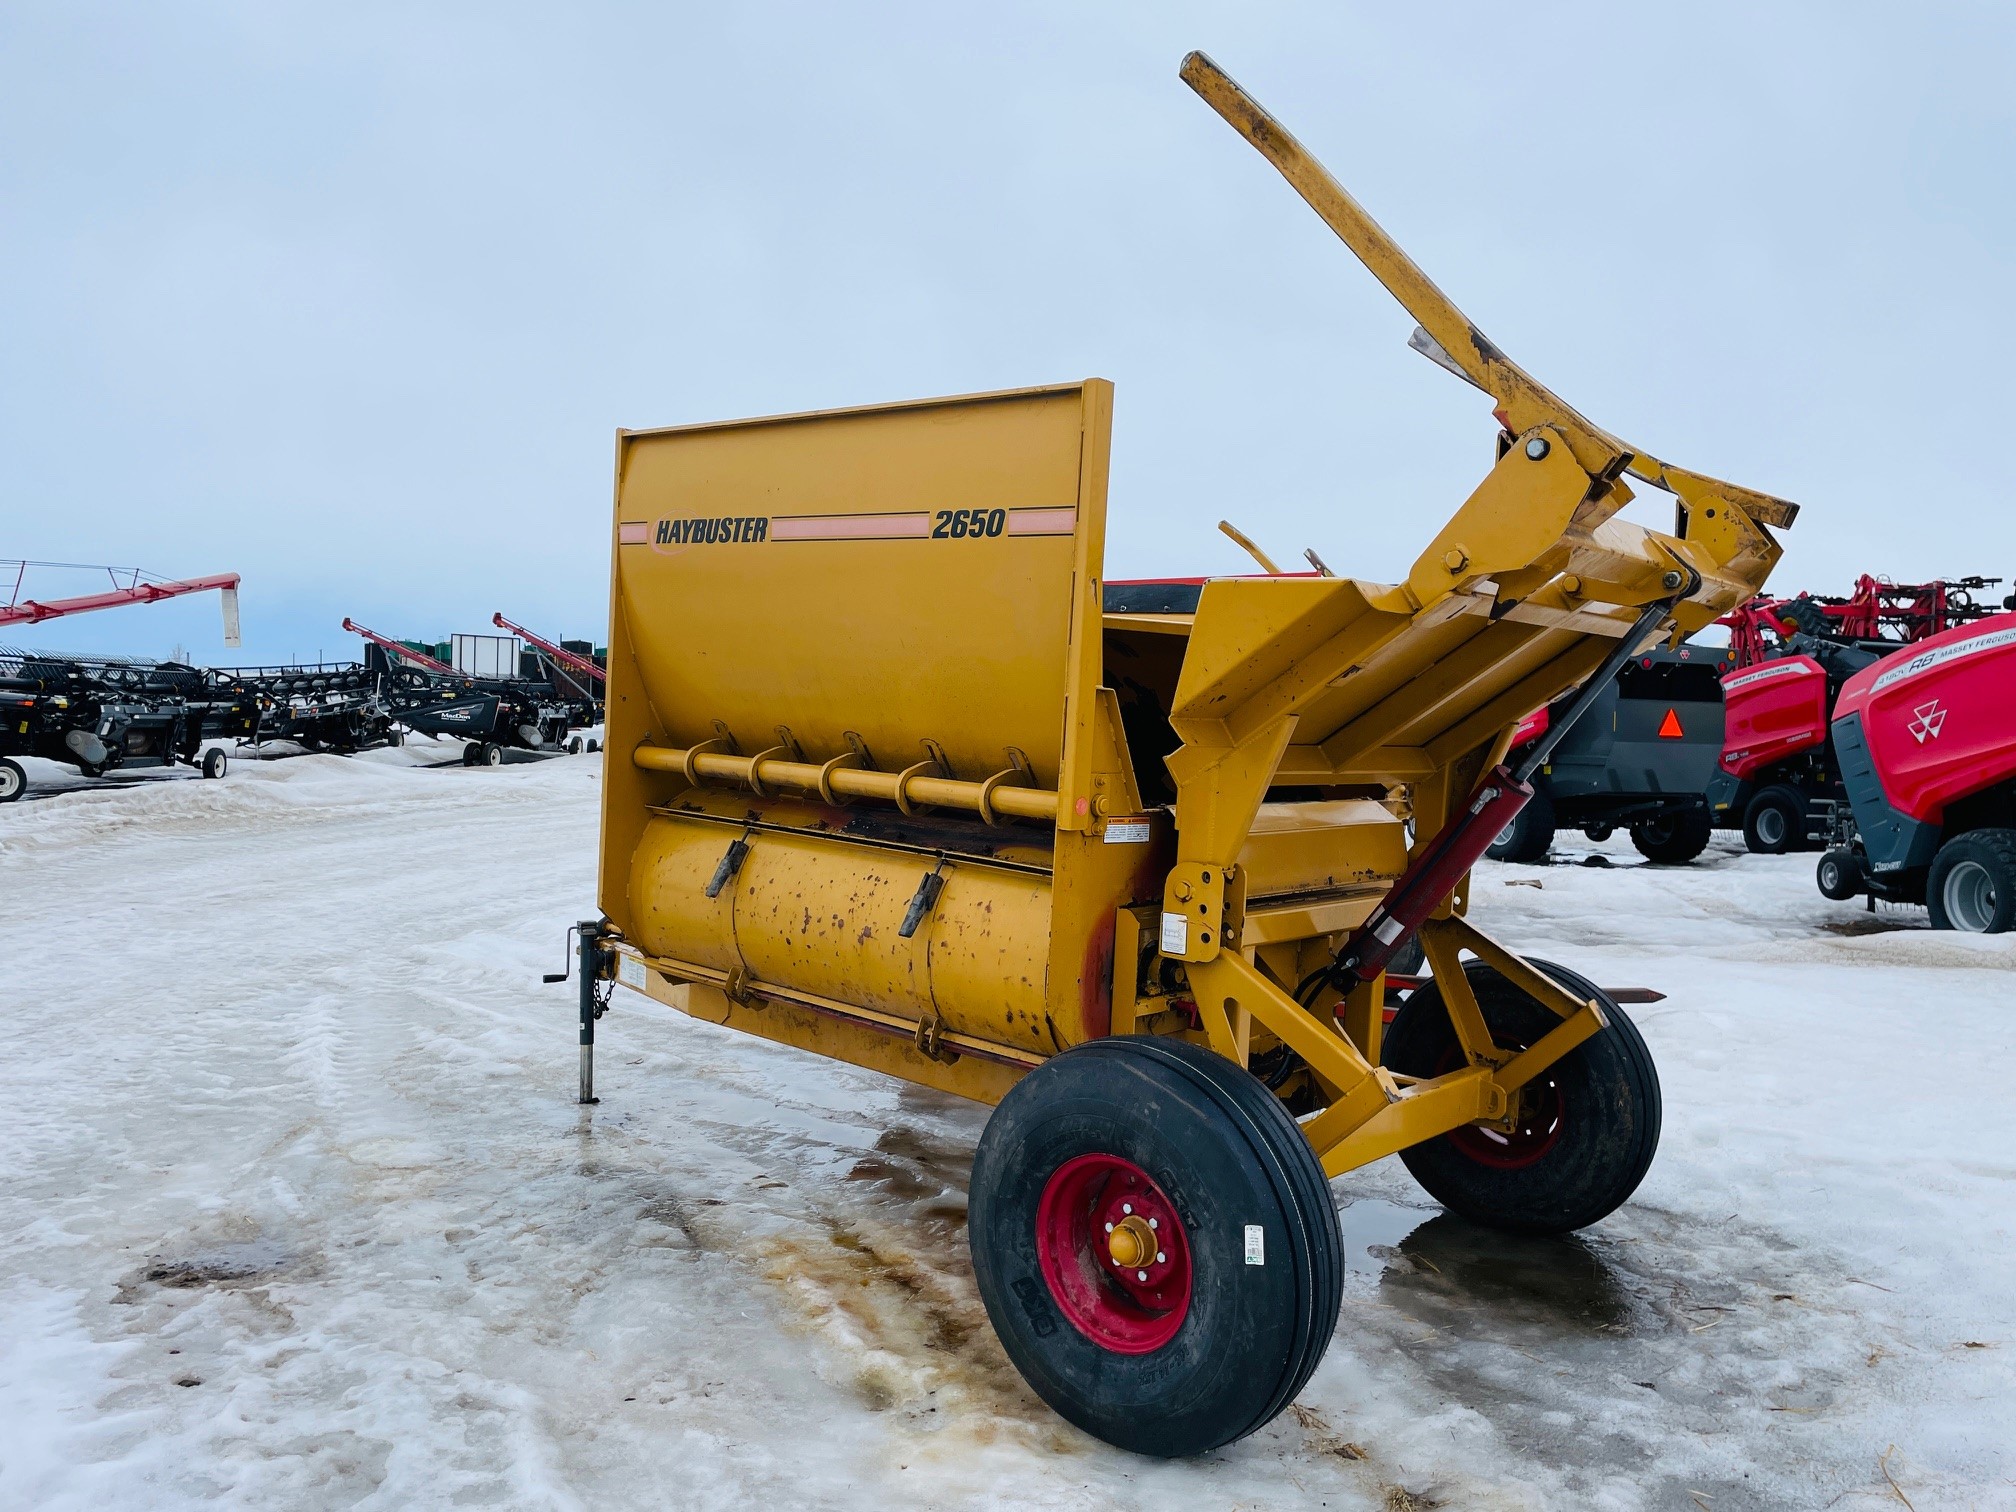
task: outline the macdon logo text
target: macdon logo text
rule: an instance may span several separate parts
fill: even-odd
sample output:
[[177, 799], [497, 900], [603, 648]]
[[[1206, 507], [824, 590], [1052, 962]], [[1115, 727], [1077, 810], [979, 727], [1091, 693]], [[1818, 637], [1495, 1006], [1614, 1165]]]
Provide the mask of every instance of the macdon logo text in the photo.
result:
[[660, 545], [741, 542], [761, 542], [767, 540], [770, 521], [767, 517], [716, 517], [712, 518], [663, 519], [657, 522], [656, 543]]

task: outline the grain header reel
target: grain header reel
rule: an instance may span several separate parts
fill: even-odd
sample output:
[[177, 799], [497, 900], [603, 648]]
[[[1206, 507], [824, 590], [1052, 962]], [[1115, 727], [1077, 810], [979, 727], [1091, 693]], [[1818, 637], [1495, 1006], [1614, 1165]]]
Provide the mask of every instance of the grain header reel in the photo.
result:
[[223, 776], [228, 762], [222, 750], [203, 748], [213, 733], [210, 707], [200, 698], [204, 673], [184, 665], [114, 657], [82, 657], [0, 647], [0, 802], [18, 801], [28, 790], [26, 771], [17, 758], [30, 756], [74, 766], [83, 777], [98, 778], [115, 769], [134, 770], [187, 765], [212, 778]]
[[569, 731], [599, 720], [599, 711], [587, 702], [566, 696], [551, 679], [475, 676], [405, 643], [369, 629], [345, 617], [342, 628], [367, 640], [366, 664], [381, 676], [388, 706], [399, 724], [428, 737], [462, 740], [464, 766], [501, 766], [507, 748], [557, 755], [563, 749], [579, 752], [581, 742], [569, 739]]
[[[1572, 972], [1524, 959], [1467, 920], [1469, 869], [1530, 794], [1531, 761], [1504, 763], [1521, 716], [1579, 688], [1586, 700], [1623, 659], [1664, 636], [1695, 631], [1754, 594], [1779, 554], [1768, 527], [1791, 522], [1793, 505], [1661, 463], [1589, 423], [1492, 347], [1303, 148], [1204, 57], [1191, 55], [1182, 77], [1276, 166], [1419, 322], [1413, 345], [1492, 395], [1501, 429], [1498, 460], [1398, 584], [1276, 575], [1107, 590], [1103, 562], [1112, 389], [1105, 381], [620, 435], [599, 904], [607, 917], [582, 926], [582, 1099], [592, 1100], [592, 1038], [610, 978], [704, 1019], [998, 1106], [976, 1153], [969, 1228], [978, 1287], [1009, 1355], [1046, 1401], [1089, 1432], [1147, 1454], [1194, 1454], [1251, 1432], [1287, 1405], [1320, 1359], [1338, 1314], [1343, 1252], [1327, 1179], [1395, 1152], [1450, 1209], [1509, 1230], [1562, 1231], [1598, 1220], [1627, 1197], [1648, 1167], [1659, 1130], [1659, 1086], [1642, 1042], [1613, 1000]], [[1387, 1024], [1384, 966], [1417, 935], [1435, 972]], [[1678, 526], [1661, 534], [1619, 519], [1634, 477], [1677, 496]]]

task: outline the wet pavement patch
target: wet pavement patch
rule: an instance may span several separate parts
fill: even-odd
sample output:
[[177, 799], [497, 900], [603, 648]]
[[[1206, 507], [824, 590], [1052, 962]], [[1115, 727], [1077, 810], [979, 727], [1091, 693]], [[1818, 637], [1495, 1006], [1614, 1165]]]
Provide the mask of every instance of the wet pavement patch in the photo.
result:
[[1479, 1312], [1497, 1324], [1522, 1331], [1629, 1334], [1657, 1326], [1648, 1308], [1641, 1308], [1623, 1273], [1588, 1240], [1576, 1235], [1528, 1236], [1484, 1230], [1445, 1213], [1423, 1222], [1384, 1255], [1388, 1262], [1381, 1280], [1381, 1294], [1411, 1315], [1441, 1327], [1453, 1327]]
[[899, 1209], [943, 1238], [965, 1227], [973, 1151], [969, 1145], [938, 1139], [905, 1124], [886, 1129], [875, 1141], [874, 1152], [858, 1158], [846, 1173], [847, 1181], [862, 1183], [891, 1206]]
[[[1782, 1507], [1788, 1480], [1815, 1467], [1794, 1465], [1800, 1426], [1837, 1413], [1886, 1357], [1836, 1261], [1796, 1246], [1774, 1230], [1736, 1220], [1706, 1222], [1639, 1203], [1578, 1236], [1521, 1236], [1482, 1228], [1440, 1211], [1369, 1196], [1350, 1202], [1339, 1212], [1347, 1247], [1346, 1330], [1408, 1356], [1446, 1397], [1483, 1415], [1509, 1445], [1567, 1472], [1585, 1488], [1622, 1476], [1639, 1485], [1649, 1506], [1690, 1506], [1689, 1491], [1711, 1495], [1715, 1512]], [[1680, 1480], [1662, 1473], [1662, 1449], [1676, 1430], [1713, 1439], [1734, 1414], [1778, 1423], [1777, 1461], [1752, 1460], [1735, 1475]]]
[[262, 1240], [222, 1244], [185, 1254], [151, 1254], [139, 1269], [120, 1285], [116, 1301], [131, 1302], [145, 1289], [192, 1290], [211, 1288], [230, 1288], [263, 1282], [294, 1267], [300, 1258], [274, 1241]]

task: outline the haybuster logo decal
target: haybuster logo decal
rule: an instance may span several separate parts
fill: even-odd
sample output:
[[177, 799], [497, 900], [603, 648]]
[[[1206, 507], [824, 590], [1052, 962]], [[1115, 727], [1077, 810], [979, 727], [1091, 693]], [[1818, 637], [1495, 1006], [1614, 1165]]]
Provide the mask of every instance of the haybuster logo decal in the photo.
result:
[[657, 545], [759, 542], [767, 540], [770, 522], [768, 517], [716, 517], [707, 518], [662, 519], [657, 522], [656, 541]]
[[905, 510], [872, 510], [817, 514], [667, 518], [618, 521], [618, 545], [660, 549], [690, 545], [901, 540], [984, 541], [1001, 538], [1070, 536], [1077, 530], [1076, 504], [1052, 506], [1006, 506]]

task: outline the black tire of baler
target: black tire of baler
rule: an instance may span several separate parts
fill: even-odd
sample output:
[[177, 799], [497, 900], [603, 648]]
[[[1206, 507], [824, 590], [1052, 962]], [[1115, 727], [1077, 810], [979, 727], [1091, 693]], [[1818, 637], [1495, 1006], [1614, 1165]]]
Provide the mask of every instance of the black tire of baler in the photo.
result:
[[1670, 811], [1655, 820], [1632, 826], [1630, 833], [1634, 846], [1650, 861], [1661, 864], [1684, 864], [1693, 860], [1705, 850], [1712, 836], [1712, 822], [1706, 808], [1698, 806]]
[[1936, 854], [1926, 879], [1925, 898], [1933, 929], [1953, 930], [1957, 927], [1943, 907], [1947, 874], [1958, 860], [1970, 860], [1987, 867], [1997, 886], [1996, 908], [1986, 933], [2003, 933], [2016, 926], [2016, 829], [1984, 828], [1964, 833], [1947, 842]]
[[1386, 966], [1387, 972], [1417, 977], [1427, 974], [1425, 950], [1419, 936], [1415, 934], [1408, 936], [1390, 958]]
[[[1059, 1415], [1096, 1437], [1132, 1452], [1167, 1458], [1202, 1454], [1253, 1433], [1287, 1408], [1319, 1364], [1336, 1329], [1344, 1271], [1342, 1237], [1326, 1177], [1309, 1143], [1278, 1098], [1249, 1072], [1201, 1046], [1151, 1035], [1092, 1040], [1048, 1061], [1013, 1087], [991, 1118], [975, 1152], [968, 1229], [977, 1286], [1002, 1346], [1026, 1381]], [[1214, 1280], [1225, 1299], [1253, 1274], [1287, 1278], [1291, 1303], [1277, 1319], [1276, 1348], [1269, 1349], [1265, 1331], [1245, 1328], [1204, 1339], [1209, 1311], [1197, 1294], [1175, 1339], [1150, 1355], [1112, 1354], [1085, 1337], [1058, 1310], [1035, 1254], [1034, 1210], [1050, 1174], [1081, 1145], [1134, 1159], [1164, 1188], [1183, 1216], [1198, 1289]], [[1216, 1390], [1188, 1404], [1111, 1400], [1116, 1386], [1143, 1362], [1166, 1362], [1182, 1347]], [[1254, 1178], [1245, 1194], [1182, 1187], [1171, 1174], [1169, 1158], [1200, 1159], [1204, 1129], [1215, 1130], [1219, 1165]], [[1258, 1219], [1267, 1226], [1266, 1264], [1249, 1268], [1243, 1264], [1243, 1224]], [[1225, 1225], [1241, 1224], [1237, 1234], [1200, 1228], [1198, 1203], [1219, 1205]], [[1030, 1143], [1064, 1119], [1067, 1129], [1050, 1137], [1070, 1153], [1031, 1156]]]
[[[1848, 901], [1863, 892], [1863, 878], [1860, 864], [1852, 850], [1845, 847], [1836, 847], [1825, 852], [1816, 864], [1815, 883], [1824, 897], [1834, 901]], [[1830, 868], [1836, 879], [1830, 886], [1829, 878]]]
[[1495, 838], [1484, 854], [1492, 860], [1524, 864], [1538, 863], [1546, 858], [1556, 832], [1556, 813], [1545, 783], [1536, 780], [1532, 797], [1509, 825], [1510, 836], [1503, 840]]
[[[1776, 785], [1765, 789], [1756, 795], [1745, 810], [1743, 829], [1746, 846], [1753, 854], [1782, 854], [1804, 849], [1806, 845], [1806, 805], [1804, 797], [1791, 787]], [[1760, 814], [1769, 807], [1783, 811], [1787, 827], [1783, 844], [1772, 844], [1760, 837], [1758, 823]]]
[[[1555, 1064], [1555, 1074], [1607, 1070], [1611, 1095], [1596, 1097], [1596, 1107], [1637, 1111], [1621, 1134], [1606, 1140], [1607, 1172], [1582, 1192], [1562, 1191], [1558, 1168], [1552, 1193], [1539, 1180], [1525, 1184], [1538, 1190], [1528, 1194], [1489, 1190], [1490, 1183], [1546, 1170], [1543, 1165], [1524, 1172], [1492, 1172], [1480, 1182], [1484, 1168], [1467, 1158], [1443, 1135], [1400, 1151], [1400, 1158], [1420, 1185], [1447, 1209], [1472, 1222], [1497, 1229], [1528, 1234], [1560, 1234], [1587, 1227], [1616, 1210], [1640, 1184], [1656, 1153], [1663, 1114], [1660, 1086], [1651, 1055], [1634, 1023], [1608, 995], [1579, 975], [1549, 962], [1529, 958], [1529, 963], [1575, 995], [1600, 1002], [1610, 1025]], [[1382, 1062], [1388, 1069], [1416, 1076], [1437, 1075], [1456, 1039], [1438, 987], [1432, 981], [1409, 996], [1386, 1031]], [[1496, 1038], [1510, 1028], [1527, 1043], [1561, 1020], [1483, 962], [1469, 961], [1464, 971]], [[1567, 1098], [1572, 1116], [1576, 1098]]]

